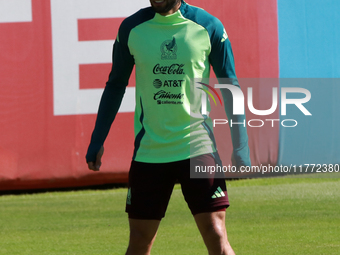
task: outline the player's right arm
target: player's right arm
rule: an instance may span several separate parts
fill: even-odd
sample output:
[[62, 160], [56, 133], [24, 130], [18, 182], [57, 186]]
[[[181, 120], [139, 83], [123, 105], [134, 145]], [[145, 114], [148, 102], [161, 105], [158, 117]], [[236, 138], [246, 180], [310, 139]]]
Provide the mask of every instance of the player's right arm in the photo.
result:
[[121, 104], [134, 64], [133, 56], [131, 55], [127, 45], [127, 39], [123, 31], [123, 23], [119, 30], [117, 38], [114, 44], [112, 58], [112, 68], [107, 82], [101, 98], [94, 130], [92, 134], [91, 139], [86, 156], [86, 161], [90, 170], [98, 171], [101, 164], [101, 157], [103, 153], [103, 145], [112, 124]]

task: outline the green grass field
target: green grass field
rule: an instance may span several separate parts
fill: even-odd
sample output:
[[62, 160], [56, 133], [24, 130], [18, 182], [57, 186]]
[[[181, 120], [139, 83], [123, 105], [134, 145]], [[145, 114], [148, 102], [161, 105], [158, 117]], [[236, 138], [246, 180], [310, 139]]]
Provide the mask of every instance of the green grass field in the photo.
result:
[[[334, 178], [271, 178], [262, 179], [231, 181], [227, 182], [230, 201], [232, 205], [227, 211], [227, 228], [230, 241], [237, 255], [274, 254], [297, 254], [301, 255], [340, 254], [340, 179]], [[12, 255], [37, 254], [80, 254], [124, 254], [128, 239], [128, 223], [127, 216], [124, 212], [126, 193], [126, 189], [115, 189], [117, 190], [62, 192], [55, 192], [31, 195], [4, 196], [0, 197], [0, 254]], [[169, 254], [198, 255], [207, 253], [193, 219], [183, 199], [180, 188], [176, 186], [165, 218], [162, 222], [151, 254]]]

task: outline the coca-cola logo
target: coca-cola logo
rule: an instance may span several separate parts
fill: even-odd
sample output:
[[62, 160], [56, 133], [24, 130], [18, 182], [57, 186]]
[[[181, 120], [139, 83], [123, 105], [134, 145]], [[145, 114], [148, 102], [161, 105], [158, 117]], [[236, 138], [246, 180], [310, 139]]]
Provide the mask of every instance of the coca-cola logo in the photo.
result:
[[180, 93], [175, 93], [167, 92], [163, 90], [162, 90], [158, 91], [158, 92], [154, 94], [154, 100], [165, 99], [176, 99], [181, 100], [183, 98], [184, 94]]
[[184, 71], [183, 66], [184, 68], [184, 64], [173, 64], [169, 66], [162, 66], [159, 64], [158, 64], [154, 66], [153, 71], [154, 74], [167, 74], [171, 75], [178, 74], [185, 74]]

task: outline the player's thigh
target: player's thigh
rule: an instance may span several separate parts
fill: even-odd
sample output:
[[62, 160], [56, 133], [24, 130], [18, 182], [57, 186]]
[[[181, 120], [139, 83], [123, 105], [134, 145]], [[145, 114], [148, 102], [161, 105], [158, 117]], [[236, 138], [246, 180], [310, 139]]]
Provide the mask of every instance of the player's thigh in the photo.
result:
[[196, 223], [198, 227], [201, 232], [208, 232], [210, 231], [221, 232], [221, 234], [225, 234], [223, 233], [226, 232], [225, 223], [225, 217], [226, 213], [225, 210], [221, 211], [209, 212], [205, 213], [201, 213], [194, 215], [194, 218]]
[[129, 218], [151, 220], [159, 220], [164, 216], [175, 182], [176, 178], [170, 166], [166, 164], [146, 163], [132, 161], [129, 176], [128, 192], [126, 204], [126, 211], [129, 215]]
[[212, 166], [216, 165], [214, 157], [210, 154], [206, 154], [191, 159], [187, 165], [183, 167], [181, 176], [180, 181], [182, 187], [182, 191], [186, 201], [193, 215], [200, 213], [212, 212], [217, 211], [222, 211], [229, 206], [229, 203], [226, 185], [224, 175], [220, 175], [216, 176], [207, 174], [205, 176], [201, 176], [201, 178], [190, 178], [190, 168], [192, 172], [196, 165], [205, 166]]

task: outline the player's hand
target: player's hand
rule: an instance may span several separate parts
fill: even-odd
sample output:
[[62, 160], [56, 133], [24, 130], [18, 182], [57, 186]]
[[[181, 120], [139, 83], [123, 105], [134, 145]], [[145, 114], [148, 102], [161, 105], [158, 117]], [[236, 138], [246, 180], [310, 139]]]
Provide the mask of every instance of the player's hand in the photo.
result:
[[104, 147], [102, 146], [97, 154], [96, 159], [96, 161], [94, 162], [88, 162], [88, 168], [91, 170], [95, 171], [99, 171], [100, 169], [101, 163], [102, 165], [101, 159], [103, 155], [104, 151]]

